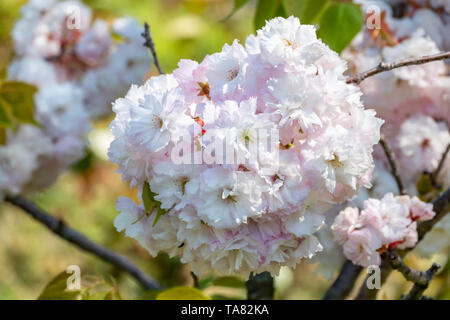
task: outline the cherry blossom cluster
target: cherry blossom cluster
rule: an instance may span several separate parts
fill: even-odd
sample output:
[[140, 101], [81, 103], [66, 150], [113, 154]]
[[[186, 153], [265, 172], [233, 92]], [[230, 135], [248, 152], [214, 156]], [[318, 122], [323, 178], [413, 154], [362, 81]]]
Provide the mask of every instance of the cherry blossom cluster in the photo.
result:
[[[382, 131], [395, 155], [399, 173], [409, 194], [417, 194], [416, 185], [423, 173], [435, 171], [450, 140], [450, 86], [449, 65], [442, 61], [438, 61], [421, 65], [400, 68], [371, 77], [361, 83], [365, 105], [376, 110], [385, 121]], [[378, 0], [374, 1], [362, 0], [354, 0], [362, 9], [366, 16], [365, 26], [343, 53], [343, 57], [350, 62], [350, 70], [355, 74], [376, 66], [380, 61], [389, 62], [435, 54], [450, 50], [450, 14], [448, 1], [420, 0], [416, 1]], [[363, 190], [358, 197], [360, 204], [369, 197], [378, 197], [384, 193], [398, 191], [392, 179], [382, 179], [373, 183], [377, 190], [372, 194]], [[389, 169], [383, 150], [376, 145], [374, 155], [376, 170], [386, 176]], [[436, 182], [444, 188], [450, 187], [450, 157], [447, 156]], [[429, 240], [426, 251], [419, 246], [420, 251], [428, 254], [450, 246], [449, 237], [442, 237], [442, 232], [436, 234], [440, 241], [432, 241], [435, 245], [431, 247]], [[450, 218], [446, 218], [437, 225], [435, 230], [450, 230], [444, 228], [450, 224]]]
[[373, 167], [372, 150], [378, 141], [382, 120], [376, 118], [373, 110], [364, 109], [359, 88], [347, 83], [343, 74], [347, 68], [345, 61], [318, 39], [313, 25], [301, 25], [297, 17], [271, 19], [256, 35], [250, 35], [242, 46], [238, 41], [223, 46], [222, 51], [208, 56], [200, 63], [189, 60], [181, 60], [177, 69], [171, 74], [151, 78], [141, 87], [133, 86], [125, 96], [114, 103], [115, 119], [110, 125], [115, 138], [109, 149], [110, 160], [118, 165], [123, 179], [139, 189], [140, 205], [125, 197], [118, 199], [117, 207], [120, 212], [115, 221], [116, 228], [139, 241], [153, 256], [164, 250], [171, 256], [179, 256], [198, 276], [214, 270], [224, 274], [269, 271], [276, 275], [281, 266], [295, 267], [302, 258], [310, 258], [323, 248], [314, 234], [324, 225], [324, 213], [332, 206], [356, 195], [360, 187], [369, 187]]
[[[431, 172], [435, 170], [450, 139], [449, 131], [450, 119], [450, 76], [448, 76], [448, 67], [442, 60], [436, 62], [396, 69], [365, 80], [361, 85], [366, 105], [376, 110], [386, 121], [382, 131], [396, 154], [402, 176], [409, 178], [406, 184], [411, 186], [409, 191], [413, 191], [416, 181], [424, 171]], [[354, 40], [352, 44], [342, 55], [351, 62], [353, 73], [361, 72], [377, 65], [380, 61], [389, 62], [435, 54], [450, 49], [450, 15], [447, 1], [379, 1], [355, 0], [367, 15], [366, 26]], [[450, 158], [444, 166], [443, 174], [438, 177], [444, 187], [450, 186]]]
[[106, 21], [99, 19], [93, 20], [91, 10], [78, 1], [32, 0], [21, 8], [22, 18], [17, 21], [12, 33], [15, 51], [15, 57], [8, 71], [8, 80], [22, 81], [36, 86], [34, 117], [39, 126], [20, 125], [17, 131], [9, 130], [6, 146], [0, 146], [0, 194], [40, 189], [47, 186], [72, 164], [84, 156], [86, 145], [86, 134], [91, 129], [90, 120], [111, 113], [111, 102], [126, 92], [132, 83], [142, 83], [151, 65], [151, 61], [140, 37], [141, 27], [138, 22], [130, 18], [121, 18], [114, 21], [112, 29]]
[[401, 196], [394, 197], [392, 193], [388, 193], [381, 200], [371, 198], [365, 201], [363, 209], [359, 212], [358, 208], [348, 207], [339, 213], [331, 227], [335, 241], [343, 246], [344, 255], [355, 264], [367, 267], [371, 265], [379, 265], [381, 261], [380, 254], [388, 249], [404, 249], [414, 247], [418, 240], [417, 227], [417, 222], [431, 220], [435, 215], [432, 205], [421, 201], [417, 197]]
[[[450, 138], [448, 129], [450, 110], [450, 80], [446, 65], [442, 62], [402, 68], [367, 78], [360, 85], [363, 92], [363, 100], [366, 106], [375, 109], [386, 121], [381, 130], [394, 152], [400, 175], [409, 194], [416, 194], [416, 184], [423, 172], [432, 172], [436, 169]], [[378, 65], [381, 61], [390, 62], [433, 54], [450, 49], [450, 42], [448, 1], [440, 1], [354, 0], [362, 9], [366, 16], [364, 28], [342, 55], [350, 64], [349, 71], [355, 75]], [[391, 173], [384, 151], [378, 144], [374, 149], [375, 168], [372, 177], [370, 189], [361, 188], [357, 197], [340, 206], [334, 207], [327, 213], [327, 225], [331, 226], [338, 212], [348, 206], [362, 208], [366, 199], [373, 198], [380, 199], [389, 192], [398, 193], [398, 187]], [[341, 267], [344, 258], [339, 252], [338, 244], [332, 241], [333, 235], [329, 228], [324, 228], [319, 231], [318, 236], [325, 249], [313, 259], [320, 262], [319, 271], [330, 277]], [[450, 246], [450, 219], [449, 216], [436, 225], [418, 245], [419, 253], [429, 255]], [[446, 189], [450, 186], [450, 156], [437, 178], [439, 184]]]

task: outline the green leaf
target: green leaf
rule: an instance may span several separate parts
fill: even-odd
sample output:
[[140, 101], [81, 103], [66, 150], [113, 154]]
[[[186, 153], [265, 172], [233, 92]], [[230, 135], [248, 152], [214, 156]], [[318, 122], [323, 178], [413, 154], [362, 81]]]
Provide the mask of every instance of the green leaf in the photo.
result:
[[0, 98], [0, 127], [6, 128], [10, 128], [13, 127], [13, 118], [11, 112], [11, 107], [8, 102], [1, 98], [1, 95]]
[[281, 1], [278, 8], [276, 13], [275, 16], [282, 17], [286, 18], [287, 16], [287, 12], [284, 4], [283, 1]]
[[431, 175], [428, 173], [424, 173], [419, 179], [416, 184], [417, 191], [419, 196], [424, 196], [433, 190], [433, 186], [431, 178]]
[[[277, 14], [282, 13], [286, 14], [285, 8], [281, 0], [258, 0], [258, 3], [256, 9], [254, 20], [254, 24], [255, 30], [259, 29], [265, 25], [265, 21], [273, 18], [277, 16]], [[280, 6], [283, 6], [281, 9]]]
[[203, 292], [198, 289], [191, 287], [181, 286], [177, 286], [179, 287], [174, 287], [170, 289], [163, 291], [157, 295], [156, 300], [210, 300], [210, 298], [203, 294]]
[[145, 212], [146, 217], [150, 217], [156, 209], [156, 216], [152, 225], [154, 227], [159, 220], [161, 216], [167, 212], [167, 211], [161, 208], [161, 202], [154, 198], [158, 195], [157, 194], [151, 191], [150, 186], [148, 182], [145, 182], [143, 187], [142, 196], [142, 200], [144, 204]]
[[0, 88], [0, 97], [5, 101], [11, 106], [11, 112], [17, 122], [24, 123], [37, 124], [34, 118], [34, 95], [38, 89], [36, 87], [22, 82], [15, 82], [4, 82]]
[[237, 277], [233, 276], [224, 276], [218, 278], [213, 281], [213, 285], [218, 286], [236, 288], [245, 288], [245, 281]]
[[142, 293], [138, 298], [140, 300], [156, 300], [157, 295], [163, 290], [158, 289], [156, 290], [147, 290]]
[[325, 6], [327, 4], [328, 0], [308, 0], [307, 2], [306, 0], [306, 5], [303, 13], [300, 19], [302, 24], [311, 24]]
[[325, 7], [329, 0], [301, 0], [303, 1], [295, 0], [284, 0], [284, 4], [289, 15], [293, 15], [297, 16], [300, 20], [302, 24], [310, 24], [314, 22], [319, 22], [316, 20], [321, 12]]
[[232, 10], [222, 21], [228, 20], [231, 16], [235, 14], [236, 10], [237, 11], [246, 4], [250, 0], [234, 0], [234, 5]]
[[152, 226], [153, 228], [156, 225], [162, 215], [166, 213], [167, 212], [163, 209], [159, 208], [157, 209], [157, 213], [153, 223]]
[[48, 284], [44, 289], [40, 295], [39, 294], [38, 300], [76, 300], [80, 294], [80, 290], [72, 291], [67, 291], [67, 281], [71, 274], [69, 274], [64, 271], [59, 274], [52, 280]]
[[361, 29], [364, 22], [364, 16], [359, 6], [352, 3], [334, 3], [325, 10], [320, 19], [320, 24], [319, 35], [325, 43], [329, 45], [331, 49], [339, 53], [347, 46]]
[[214, 278], [212, 275], [210, 276], [209, 276], [205, 278], [199, 280], [199, 289], [204, 289], [209, 286], [213, 282]]
[[437, 186], [434, 185], [432, 180], [431, 173], [426, 172], [422, 174], [422, 175], [418, 180], [416, 184], [416, 188], [417, 190], [418, 196], [421, 200], [425, 202], [429, 202], [436, 198], [442, 190]]
[[92, 168], [95, 161], [95, 157], [94, 153], [90, 148], [86, 148], [84, 157], [74, 164], [72, 166], [72, 170], [76, 172], [77, 173], [81, 173], [89, 171]]
[[7, 133], [6, 128], [0, 126], [0, 145], [5, 145], [7, 141]]

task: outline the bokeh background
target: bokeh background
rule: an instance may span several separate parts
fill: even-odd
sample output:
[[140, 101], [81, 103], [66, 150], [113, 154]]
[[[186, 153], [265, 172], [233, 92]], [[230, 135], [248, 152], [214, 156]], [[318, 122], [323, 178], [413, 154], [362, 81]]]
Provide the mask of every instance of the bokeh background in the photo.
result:
[[[91, 152], [69, 172], [63, 175], [54, 186], [42, 193], [28, 196], [43, 208], [94, 240], [128, 257], [166, 287], [178, 285], [192, 285], [189, 267], [163, 254], [154, 259], [133, 240], [117, 232], [113, 226], [113, 221], [116, 215], [115, 202], [120, 195], [134, 196], [136, 191], [130, 190], [115, 172], [115, 165], [108, 163], [106, 153], [111, 137], [108, 127], [111, 118], [96, 124], [89, 138]], [[41, 225], [19, 210], [6, 204], [0, 204], [0, 299], [36, 299], [50, 280], [71, 265], [80, 266], [85, 286], [90, 284], [87, 278], [113, 280], [122, 299], [150, 299], [155, 295], [150, 292], [144, 292], [132, 278], [97, 258], [80, 250], [54, 235]], [[230, 43], [236, 38], [242, 41], [253, 31], [254, 2], [246, 5], [229, 19], [222, 21], [233, 9], [233, 0], [83, 0], [95, 10], [95, 14], [107, 19], [129, 14], [142, 22], [149, 22], [163, 70], [171, 72], [181, 57], [200, 61], [206, 55], [220, 50], [224, 43]], [[302, 263], [294, 270], [284, 269], [275, 280], [277, 299], [320, 299], [332, 280], [316, 272], [317, 265]], [[0, 80], [13, 54], [10, 32], [16, 19], [20, 16], [20, 8], [27, 0], [0, 0]], [[432, 260], [444, 262], [445, 267], [433, 281], [426, 294], [439, 299], [450, 299], [450, 265], [445, 263], [447, 257], [437, 254]], [[207, 295], [217, 298], [245, 299], [246, 294], [242, 279], [235, 282], [232, 288], [211, 284], [210, 279], [201, 279]], [[381, 295], [382, 300], [397, 298], [411, 286], [395, 271]], [[417, 269], [427, 269], [431, 261], [410, 256], [406, 262]]]

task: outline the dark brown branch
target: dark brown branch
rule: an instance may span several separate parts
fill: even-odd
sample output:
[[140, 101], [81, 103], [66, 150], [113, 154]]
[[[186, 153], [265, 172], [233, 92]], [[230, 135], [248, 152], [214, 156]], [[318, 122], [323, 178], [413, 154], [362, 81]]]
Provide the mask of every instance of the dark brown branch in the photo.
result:
[[433, 226], [439, 222], [446, 214], [450, 212], [450, 188], [449, 188], [438, 196], [433, 202], [433, 210], [436, 214], [434, 218], [430, 220], [419, 223], [417, 228], [418, 236], [418, 242], [425, 236], [427, 232], [431, 230]]
[[190, 273], [193, 279], [193, 283], [195, 288], [200, 288], [199, 280], [197, 276], [191, 271]]
[[347, 79], [347, 83], [360, 84], [364, 80], [369, 77], [376, 75], [380, 73], [392, 70], [397, 68], [414, 65], [418, 65], [427, 63], [435, 61], [444, 60], [450, 58], [450, 52], [441, 53], [434, 55], [426, 56], [418, 58], [408, 59], [396, 62], [390, 63], [386, 63], [382, 62], [376, 67], [362, 73], [357, 76], [353, 77]]
[[433, 185], [437, 185], [437, 181], [439, 174], [443, 167], [447, 157], [450, 150], [450, 143], [449, 143], [441, 158], [437, 168], [436, 169], [432, 174], [431, 176], [431, 180], [433, 184]]
[[390, 148], [383, 135], [381, 135], [380, 142], [381, 147], [382, 147], [387, 158], [391, 169], [391, 173], [393, 176], [395, 180], [399, 190], [399, 192], [402, 196], [406, 194], [402, 181], [398, 172], [394, 154], [392, 150]]
[[427, 299], [427, 298], [423, 296], [423, 292], [427, 289], [429, 284], [433, 278], [436, 272], [440, 269], [440, 265], [436, 263], [432, 263], [434, 264], [427, 270], [428, 271], [422, 272], [425, 279], [426, 279], [426, 283], [425, 284], [421, 284], [415, 283], [413, 287], [410, 291], [406, 296], [401, 299], [403, 300], [420, 300]]
[[90, 240], [84, 235], [68, 226], [61, 220], [56, 218], [45, 212], [29, 201], [19, 196], [9, 196], [4, 200], [20, 208], [36, 220], [43, 224], [54, 233], [67, 241], [88, 252], [108, 262], [126, 272], [136, 279], [143, 287], [150, 290], [160, 288], [160, 285], [141, 270], [125, 257], [119, 255], [111, 250], [104, 247]]
[[265, 272], [255, 275], [253, 273], [250, 273], [248, 281], [246, 282], [247, 292], [247, 300], [272, 300], [274, 297], [274, 285], [273, 278], [269, 272]]
[[362, 268], [361, 266], [354, 265], [350, 260], [346, 260], [340, 271], [338, 276], [330, 288], [328, 289], [323, 298], [323, 300], [343, 300], [348, 296], [352, 289], [356, 280], [361, 272]]
[[[405, 277], [405, 279], [412, 282], [420, 287], [427, 288], [430, 281], [435, 272], [440, 268], [440, 264], [434, 263], [430, 269], [426, 271], [420, 271], [414, 270], [409, 267], [405, 264], [403, 260], [395, 250], [387, 251], [387, 257], [390, 263], [391, 268], [398, 271]], [[429, 270], [432, 270], [432, 273], [430, 274]]]
[[154, 43], [150, 34], [150, 29], [149, 24], [145, 21], [144, 28], [144, 32], [141, 34], [145, 41], [143, 45], [149, 49], [152, 55], [154, 62], [154, 63], [160, 74], [164, 74], [160, 65], [157, 54], [156, 52]]
[[[367, 284], [368, 277], [366, 277], [357, 294], [355, 298], [355, 300], [375, 300], [378, 292], [378, 289], [374, 288], [370, 290]], [[390, 267], [388, 260], [384, 258], [383, 254], [382, 257], [380, 267], [380, 284], [383, 285], [383, 284], [387, 279], [389, 275], [392, 270]]]

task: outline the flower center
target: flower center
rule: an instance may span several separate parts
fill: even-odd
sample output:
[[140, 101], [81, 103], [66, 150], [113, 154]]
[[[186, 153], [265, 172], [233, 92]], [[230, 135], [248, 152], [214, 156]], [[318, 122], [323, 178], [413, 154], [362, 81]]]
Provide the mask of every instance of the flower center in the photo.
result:
[[210, 87], [208, 82], [198, 82], [199, 87], [198, 92], [198, 96], [205, 96], [210, 100], [211, 100], [210, 93]]
[[227, 79], [230, 81], [231, 81], [236, 78], [239, 72], [239, 70], [240, 69], [237, 68], [233, 69], [229, 71], [228, 70], [228, 75]]
[[162, 118], [156, 115], [153, 115], [152, 124], [153, 128], [156, 129], [161, 129], [163, 126], [163, 122]]
[[334, 152], [333, 157], [333, 159], [332, 160], [328, 160], [328, 162], [332, 165], [334, 169], [342, 168], [344, 165], [344, 163], [340, 161], [338, 155], [337, 156]]

